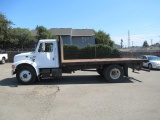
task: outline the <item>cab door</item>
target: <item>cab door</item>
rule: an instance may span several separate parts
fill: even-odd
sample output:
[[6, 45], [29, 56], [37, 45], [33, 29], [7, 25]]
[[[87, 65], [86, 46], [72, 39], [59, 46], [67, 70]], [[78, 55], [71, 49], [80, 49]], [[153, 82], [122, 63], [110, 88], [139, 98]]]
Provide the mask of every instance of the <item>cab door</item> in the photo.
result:
[[55, 68], [56, 66], [55, 56], [54, 47], [54, 41], [49, 41], [51, 42], [44, 42], [40, 43], [37, 55], [37, 64], [39, 67], [40, 68]]

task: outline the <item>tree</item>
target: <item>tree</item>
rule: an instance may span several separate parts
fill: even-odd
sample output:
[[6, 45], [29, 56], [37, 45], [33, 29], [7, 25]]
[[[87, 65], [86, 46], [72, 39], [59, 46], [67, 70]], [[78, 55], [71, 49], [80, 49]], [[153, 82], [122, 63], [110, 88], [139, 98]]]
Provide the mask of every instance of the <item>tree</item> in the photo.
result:
[[12, 28], [10, 27], [13, 23], [9, 20], [8, 20], [4, 14], [0, 13], [0, 44], [4, 45], [3, 46], [3, 47], [7, 47], [6, 46], [8, 43], [10, 36], [10, 31], [8, 31]]
[[98, 44], [102, 44], [107, 45], [111, 47], [113, 47], [114, 43], [111, 39], [109, 34], [106, 34], [104, 31], [100, 30], [97, 32], [95, 30], [95, 43]]
[[35, 36], [34, 38], [31, 34], [31, 31], [27, 29], [19, 28], [14, 28], [12, 29], [11, 30], [11, 34], [10, 43], [11, 43], [19, 48], [23, 48], [28, 46], [31, 42], [35, 42], [36, 41]]
[[36, 27], [37, 35], [36, 36], [37, 40], [44, 39], [53, 39], [57, 37], [54, 35], [48, 30], [43, 26], [38, 26]]
[[149, 46], [146, 40], [145, 40], [142, 47], [149, 47]]

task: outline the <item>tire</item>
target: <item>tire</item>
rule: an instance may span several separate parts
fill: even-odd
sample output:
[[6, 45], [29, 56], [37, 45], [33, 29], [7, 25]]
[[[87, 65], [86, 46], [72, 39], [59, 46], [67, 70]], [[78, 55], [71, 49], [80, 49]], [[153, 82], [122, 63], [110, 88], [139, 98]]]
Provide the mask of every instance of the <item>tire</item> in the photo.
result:
[[2, 59], [1, 63], [4, 64], [5, 64], [5, 58], [2, 58]]
[[24, 67], [19, 68], [16, 75], [17, 80], [20, 84], [27, 85], [31, 84], [35, 81], [37, 77], [36, 78], [36, 73], [34, 69], [32, 67], [28, 66], [24, 66]]
[[152, 65], [153, 64], [149, 63], [148, 66], [148, 67], [151, 71], [152, 68]]
[[103, 70], [101, 69], [97, 69], [97, 73], [101, 76], [103, 76]]
[[108, 82], [115, 83], [121, 81], [124, 75], [124, 72], [121, 66], [117, 65], [111, 65], [107, 67], [103, 70], [104, 79], [105, 78]]

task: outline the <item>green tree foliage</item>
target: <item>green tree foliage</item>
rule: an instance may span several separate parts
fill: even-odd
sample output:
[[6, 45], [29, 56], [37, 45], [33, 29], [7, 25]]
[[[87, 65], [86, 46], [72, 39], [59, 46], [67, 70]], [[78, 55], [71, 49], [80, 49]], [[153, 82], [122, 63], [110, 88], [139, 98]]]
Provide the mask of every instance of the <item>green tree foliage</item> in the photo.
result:
[[0, 13], [0, 44], [3, 44], [4, 46], [8, 43], [10, 36], [10, 31], [8, 31], [12, 28], [10, 27], [13, 23], [9, 20], [8, 20], [4, 14]]
[[102, 44], [107, 45], [113, 48], [114, 42], [111, 40], [110, 35], [105, 33], [105, 32], [101, 30], [97, 31], [99, 32], [95, 31], [95, 43], [98, 44]]
[[82, 48], [78, 48], [78, 46], [74, 45], [64, 45], [64, 59], [87, 59], [102, 58], [117, 58], [121, 57], [122, 53], [119, 50], [111, 48], [110, 46], [101, 44], [97, 44], [96, 46], [92, 46], [90, 45], [86, 47]]
[[[79, 50], [78, 46], [74, 45], [70, 45], [66, 44], [62, 47], [64, 47], [64, 58], [69, 59], [78, 58], [79, 54], [80, 56], [80, 50], [79, 52], [80, 48]], [[76, 54], [75, 55], [75, 53], [76, 53]]]
[[[96, 51], [95, 53], [96, 49], [95, 46], [91, 45], [88, 46], [83, 48], [80, 48], [78, 57], [77, 58], [77, 59], [81, 58], [79, 59], [89, 59], [96, 58], [96, 53], [95, 55]], [[76, 54], [78, 53], [73, 53]]]
[[111, 56], [112, 52], [112, 48], [110, 46], [106, 45], [99, 44], [97, 45], [96, 46], [96, 57], [99, 58], [108, 58], [113, 56]]
[[[36, 36], [34, 36], [32, 35], [30, 30], [22, 28], [11, 28], [11, 24], [12, 25], [14, 24], [9, 20], [7, 18], [4, 14], [0, 13], [0, 47], [3, 46], [3, 48], [12, 48], [14, 47], [19, 48], [23, 48], [30, 47], [30, 44], [34, 44], [37, 40], [44, 39], [57, 39], [57, 36], [53, 35], [48, 29], [43, 26], [37, 26], [36, 29], [37, 33]], [[103, 46], [104, 45], [106, 45], [112, 48], [113, 48], [114, 42], [111, 40], [110, 35], [105, 33], [104, 31], [100, 30], [99, 31], [95, 31], [95, 43], [97, 44], [96, 47], [92, 46], [89, 46], [80, 50], [79, 47], [76, 52], [80, 54], [81, 54], [83, 50], [84, 52], [83, 56], [84, 54], [85, 56], [85, 51], [90, 51], [90, 55], [88, 56], [95, 56], [91, 53], [96, 49], [101, 53], [105, 53], [106, 51], [107, 48]], [[99, 53], [96, 53], [97, 56], [99, 56]], [[102, 45], [98, 45], [101, 44], [103, 44]], [[106, 50], [105, 51], [101, 51], [104, 50]], [[69, 47], [68, 49], [70, 49]], [[88, 57], [87, 55], [86, 57]]]
[[48, 29], [43, 26], [38, 26], [36, 27], [37, 35], [36, 36], [37, 40], [44, 39], [55, 39], [58, 38], [54, 35], [48, 30], [46, 30]]
[[21, 28], [14, 28], [12, 29], [11, 30], [11, 34], [10, 32], [11, 36], [10, 41], [12, 43], [19, 48], [23, 48], [28, 46], [29, 44], [34, 42], [35, 44], [36, 40], [34, 36], [33, 37], [30, 30]]
[[122, 56], [122, 52], [117, 49], [114, 48], [112, 51], [112, 58], [118, 58]]
[[145, 40], [142, 47], [149, 47], [148, 42]]

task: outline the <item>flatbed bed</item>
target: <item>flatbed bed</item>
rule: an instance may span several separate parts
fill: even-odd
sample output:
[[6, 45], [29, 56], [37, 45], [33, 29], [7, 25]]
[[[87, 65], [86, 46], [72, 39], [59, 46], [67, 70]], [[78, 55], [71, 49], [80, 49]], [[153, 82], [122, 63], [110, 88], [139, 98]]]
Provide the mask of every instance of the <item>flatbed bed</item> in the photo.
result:
[[[75, 65], [90, 64], [97, 64], [102, 63], [100, 64], [105, 64], [118, 63], [116, 64], [123, 63], [129, 63], [127, 64], [133, 63], [131, 64], [136, 63], [141, 62], [139, 63], [144, 62], [145, 62], [145, 60], [144, 59], [134, 58], [103, 58], [101, 59], [79, 59], [65, 60], [62, 61], [62, 65]], [[147, 62], [147, 59], [146, 61]]]

